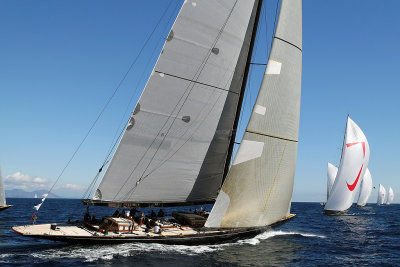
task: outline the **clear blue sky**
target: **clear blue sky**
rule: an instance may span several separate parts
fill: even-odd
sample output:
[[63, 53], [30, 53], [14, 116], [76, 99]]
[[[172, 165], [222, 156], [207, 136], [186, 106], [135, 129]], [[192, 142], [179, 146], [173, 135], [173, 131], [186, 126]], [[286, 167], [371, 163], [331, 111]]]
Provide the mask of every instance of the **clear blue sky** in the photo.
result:
[[[133, 61], [170, 1], [164, 0], [130, 1], [87, 0], [53, 1], [1, 0], [0, 6], [0, 161], [4, 177], [12, 176], [13, 183], [9, 188], [24, 184], [29, 189], [48, 186], [56, 178]], [[400, 23], [398, 16], [400, 1], [356, 0], [303, 0], [303, 74], [300, 131], [297, 166], [293, 201], [323, 201], [325, 196], [327, 161], [338, 165], [347, 113], [362, 128], [368, 139], [371, 148], [370, 167], [374, 185], [392, 186], [396, 194], [400, 193], [400, 182], [397, 171], [400, 129], [399, 119], [400, 111], [399, 99]], [[102, 162], [122, 119], [126, 117], [135, 104], [150, 71], [177, 12], [178, 1], [173, 1], [165, 18], [101, 119], [58, 184], [58, 192], [68, 196], [80, 196], [79, 186], [84, 187], [88, 185]], [[253, 67], [250, 91], [245, 108], [248, 114], [257, 93], [262, 67]], [[258, 38], [255, 62], [266, 62], [266, 31], [263, 25]], [[271, 39], [276, 0], [267, 0], [268, 43]], [[371, 200], [375, 200], [378, 191], [374, 190]]]

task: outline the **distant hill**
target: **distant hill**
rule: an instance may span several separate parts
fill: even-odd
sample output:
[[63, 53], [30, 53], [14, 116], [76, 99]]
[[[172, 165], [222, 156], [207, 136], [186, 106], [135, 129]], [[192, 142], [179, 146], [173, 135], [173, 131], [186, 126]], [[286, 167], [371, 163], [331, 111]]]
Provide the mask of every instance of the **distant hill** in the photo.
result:
[[[30, 192], [20, 189], [13, 189], [11, 190], [5, 190], [6, 199], [7, 198], [34, 198], [35, 194], [37, 195], [37, 198], [42, 198], [42, 195], [48, 192], [45, 190], [38, 190]], [[51, 192], [48, 196], [48, 198], [59, 198], [59, 196], [52, 193]]]

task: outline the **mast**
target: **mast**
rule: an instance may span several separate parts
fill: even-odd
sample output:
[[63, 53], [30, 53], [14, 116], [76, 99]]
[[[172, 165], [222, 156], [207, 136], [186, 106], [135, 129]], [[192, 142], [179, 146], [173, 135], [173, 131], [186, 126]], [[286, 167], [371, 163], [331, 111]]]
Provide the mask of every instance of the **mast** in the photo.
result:
[[263, 0], [259, 0], [256, 13], [255, 21], [253, 29], [252, 36], [245, 69], [244, 76], [240, 92], [239, 100], [237, 108], [236, 113], [234, 124], [232, 129], [232, 133], [231, 140], [229, 145], [228, 152], [225, 164], [224, 172], [221, 184], [221, 187], [224, 182], [229, 170], [230, 166], [231, 159], [235, 142], [236, 134], [240, 116], [240, 112], [244, 98], [245, 90], [247, 83], [251, 60], [252, 59], [253, 49], [257, 32], [259, 21]]

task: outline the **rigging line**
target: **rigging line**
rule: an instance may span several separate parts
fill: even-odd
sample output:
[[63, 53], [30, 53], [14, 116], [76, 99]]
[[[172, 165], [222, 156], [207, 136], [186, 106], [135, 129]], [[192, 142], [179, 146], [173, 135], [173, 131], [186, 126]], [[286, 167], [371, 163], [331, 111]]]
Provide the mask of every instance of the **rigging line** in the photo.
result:
[[[169, 128], [163, 138], [163, 139], [157, 149], [150, 161], [143, 172], [140, 179], [138, 180], [141, 180], [144, 174], [147, 170], [152, 161], [157, 153], [163, 142], [168, 134], [174, 123], [176, 119], [176, 116], [169, 127]], [[218, 34], [212, 46], [213, 47], [215, 46], [223, 32], [224, 29], [236, 5], [237, 1], [236, 1], [231, 10], [228, 16]], [[196, 82], [202, 72], [206, 65], [206, 63], [211, 55], [212, 51], [212, 49], [210, 49], [202, 67], [196, 79]], [[179, 114], [195, 85], [193, 84], [182, 105], [178, 111], [177, 114]]]
[[[150, 64], [151, 60], [153, 57], [157, 48], [162, 40], [165, 38], [161, 35], [159, 39], [153, 49], [151, 53], [151, 55], [148, 59], [146, 65], [143, 69], [143, 71], [137, 83], [126, 108], [124, 112], [118, 127], [112, 140], [115, 140], [119, 131], [119, 129], [121, 129], [122, 124], [123, 126], [122, 131], [123, 129], [124, 131], [126, 124], [123, 125], [124, 119], [127, 113], [130, 109], [130, 106], [135, 95], [139, 87], [139, 85], [143, 79], [145, 75], [147, 69]], [[179, 2], [175, 5], [175, 7], [170, 15], [167, 23], [165, 23], [165, 26], [162, 32], [165, 33], [170, 23], [172, 18], [175, 13], [178, 6], [179, 6]], [[111, 147], [113, 143], [113, 141], [110, 146]], [[168, 8], [166, 9], [169, 9], [169, 5]]]
[[264, 14], [265, 30], [265, 34], [267, 49], [267, 55], [269, 51], [268, 32], [268, 23], [267, 16], [268, 18], [267, 9], [268, 11], [267, 6], [267, 1], [265, 1], [263, 6], [264, 8]]
[[170, 1], [166, 10], [165, 10], [150, 34], [146, 40], [144, 44], [137, 55], [125, 74], [111, 95], [106, 102], [101, 111], [93, 123], [81, 142], [76, 149], [63, 169], [50, 189], [47, 193], [48, 194], [52, 191], [55, 186], [67, 168], [72, 161], [79, 150], [101, 117], [113, 98], [116, 94], [119, 89], [133, 67], [142, 53], [144, 49], [158, 27], [162, 19], [171, 5], [173, 1]]
[[[143, 180], [160, 168], [170, 159], [193, 137], [196, 132], [204, 122], [205, 120], [209, 115], [212, 111], [222, 95], [221, 91], [216, 90], [216, 92], [220, 94], [219, 95], [214, 103], [208, 112], [200, 122], [191, 135], [187, 138], [183, 144], [170, 155], [167, 155], [162, 163], [161, 163], [146, 175], [144, 176], [142, 180]], [[231, 77], [222, 88], [226, 88], [229, 82], [233, 77], [233, 72], [231, 76]], [[212, 96], [213, 98], [213, 94], [212, 93], [209, 98], [205, 103], [210, 103]], [[180, 137], [182, 137], [188, 132], [189, 128], [188, 127]], [[125, 195], [125, 196], [129, 194], [129, 197], [132, 193], [130, 192], [134, 189], [132, 187], [132, 189], [128, 191]], [[201, 115], [199, 111], [196, 117], [193, 121], [196, 121], [199, 116]], [[206, 104], [202, 106], [205, 107]], [[175, 143], [174, 148], [176, 145]]]
[[[194, 135], [196, 132], [204, 122], [206, 118], [208, 118], [209, 115], [212, 111], [222, 95], [222, 92], [218, 91], [215, 92], [219, 92], [219, 96], [218, 96], [206, 115], [204, 117], [200, 122], [199, 124], [194, 130], [191, 136], [189, 136], [181, 146], [171, 155], [167, 155], [166, 157], [167, 159], [154, 169], [145, 176], [144, 178], [148, 177], [151, 174], [158, 169], [177, 153]], [[210, 102], [213, 96], [213, 94], [211, 94], [209, 98], [205, 103], [208, 103]], [[182, 137], [188, 132], [189, 128], [188, 127], [180, 137]], [[192, 121], [196, 121], [199, 116], [200, 116], [200, 112], [199, 112], [195, 119]], [[228, 84], [230, 79], [229, 79], [224, 86], [224, 89]], [[233, 74], [232, 72], [231, 78], [233, 78]], [[206, 104], [202, 106], [206, 108], [205, 107]]]
[[[203, 60], [195, 74], [195, 75], [192, 81], [197, 81], [205, 66], [212, 52], [212, 48], [215, 46], [219, 39], [236, 5], [238, 0], [236, 0], [228, 16], [217, 35], [213, 43], [206, 56]], [[133, 189], [134, 191], [147, 169], [153, 160], [159, 149], [163, 143], [177, 117], [175, 117], [172, 122], [167, 131], [153, 155], [144, 171], [139, 179]], [[179, 100], [173, 110], [171, 116], [177, 107], [178, 107], [179, 103], [186, 93], [189, 88], [189, 91], [180, 108], [177, 113], [179, 114], [195, 85], [194, 82], [193, 84], [189, 84], [184, 93]], [[169, 120], [169, 117], [162, 127], [154, 140], [145, 153], [140, 161], [143, 159], [147, 152], [154, 142], [161, 131]], [[139, 164], [138, 163], [127, 179], [123, 186], [124, 186], [130, 177], [133, 173], [133, 172]], [[122, 187], [117, 194], [118, 195]]]
[[275, 13], [274, 25], [273, 34], [271, 42], [271, 50], [272, 48], [273, 37], [275, 36], [277, 20], [278, 12], [279, 2], [281, 1], [277, 0], [276, 8]]
[[[174, 152], [170, 155], [161, 163], [151, 171], [143, 177], [142, 181], [143, 180], [149, 176], [164, 165], [164, 164], [176, 154], [188, 141], [192, 139], [193, 136], [203, 123], [214, 108], [219, 99], [222, 95], [222, 92], [220, 92], [218, 97], [209, 111], [200, 122], [198, 126], [194, 129], [193, 134], [187, 138], [183, 144]], [[128, 191], [125, 195], [128, 195], [129, 193], [129, 198], [135, 189], [133, 187], [132, 189]], [[212, 94], [210, 97], [211, 98]], [[186, 129], [186, 131], [185, 134], [187, 131]]]
[[[108, 162], [108, 160], [110, 156], [116, 145], [120, 139], [125, 130], [126, 123], [125, 122], [124, 127], [120, 128], [128, 111], [134, 96], [136, 93], [140, 83], [142, 80], [151, 61], [151, 59], [154, 55], [157, 48], [161, 40], [163, 40], [163, 37], [161, 36], [158, 41], [154, 47], [150, 57], [149, 58], [143, 71], [137, 83], [133, 92], [126, 108], [120, 122], [116, 132], [113, 138], [113, 140], [115, 140], [110, 146], [108, 154], [103, 163], [100, 169], [101, 170]], [[91, 192], [99, 177], [99, 175], [101, 171], [99, 171], [94, 178], [88, 189], [90, 189], [89, 191], [84, 194], [83, 198], [85, 198], [86, 194], [89, 193], [87, 196], [89, 199]], [[179, 4], [178, 2], [169, 17], [168, 21], [165, 25], [163, 32], [165, 32]], [[120, 129], [120, 133], [117, 139], [116, 138], [119, 130], [118, 129]], [[168, 6], [167, 10], [168, 10], [170, 6]]]

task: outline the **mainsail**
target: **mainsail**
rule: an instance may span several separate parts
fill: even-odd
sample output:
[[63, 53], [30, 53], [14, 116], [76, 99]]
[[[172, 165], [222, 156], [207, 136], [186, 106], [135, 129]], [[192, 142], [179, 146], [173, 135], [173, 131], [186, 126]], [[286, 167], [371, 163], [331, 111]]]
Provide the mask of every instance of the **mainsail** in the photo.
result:
[[384, 204], [385, 197], [386, 193], [386, 189], [380, 184], [379, 185], [378, 196], [377, 200], [377, 204], [380, 205]]
[[185, 1], [169, 34], [157, 62], [127, 126], [119, 145], [103, 178], [93, 197], [93, 201], [111, 203], [176, 203], [197, 202], [215, 200], [222, 181], [226, 161], [245, 70], [259, 0], [220, 0], [214, 1], [198, 0], [196, 1]]
[[389, 187], [387, 200], [386, 204], [389, 205], [393, 202], [394, 197], [394, 193], [392, 188], [390, 187]]
[[329, 199], [329, 195], [335, 180], [338, 170], [338, 168], [332, 164], [328, 162], [327, 177], [327, 200]]
[[349, 117], [348, 118], [342, 151], [341, 160], [337, 175], [328, 200], [324, 209], [329, 212], [339, 212], [344, 211], [350, 208], [353, 202], [360, 183], [368, 167], [370, 151], [368, 142], [364, 134], [357, 124]]
[[372, 183], [372, 177], [370, 172], [368, 168], [365, 173], [361, 182], [359, 200], [358, 198], [357, 205], [358, 206], [365, 206], [371, 194], [373, 188]]
[[5, 192], [4, 187], [4, 186], [1, 173], [1, 166], [0, 168], [0, 206], [6, 206]]
[[205, 227], [232, 227], [263, 226], [272, 224], [289, 215], [293, 188], [296, 161], [300, 110], [301, 80], [302, 52], [302, 0], [282, 0], [280, 14], [268, 63], [258, 96], [245, 132], [230, 170], [206, 223]]

